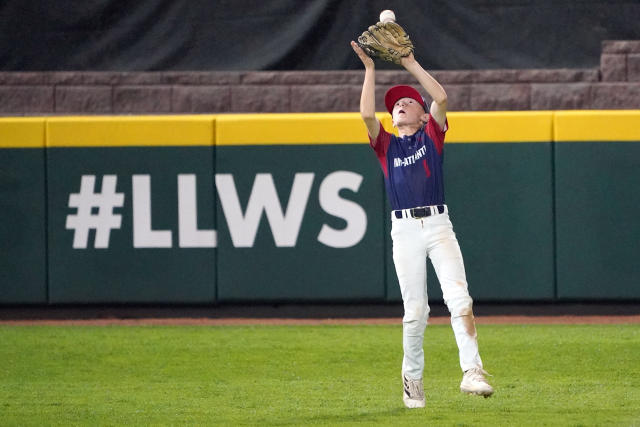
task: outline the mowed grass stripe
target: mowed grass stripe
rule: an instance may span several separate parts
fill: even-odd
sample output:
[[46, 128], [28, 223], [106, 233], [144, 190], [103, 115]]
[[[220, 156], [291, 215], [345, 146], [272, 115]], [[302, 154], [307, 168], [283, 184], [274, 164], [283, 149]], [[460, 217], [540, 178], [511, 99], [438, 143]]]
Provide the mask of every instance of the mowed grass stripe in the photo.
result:
[[401, 399], [400, 372], [402, 339], [400, 326], [254, 326], [218, 327], [178, 326], [94, 327], [0, 326], [0, 424], [5, 425], [327, 425], [627, 425], [640, 424], [640, 371], [637, 364], [640, 351], [640, 327], [636, 325], [479, 325], [481, 353], [497, 392], [490, 400], [461, 394], [458, 388], [461, 375], [454, 338], [448, 325], [429, 326], [425, 338], [426, 369], [425, 376], [426, 410], [404, 410]]

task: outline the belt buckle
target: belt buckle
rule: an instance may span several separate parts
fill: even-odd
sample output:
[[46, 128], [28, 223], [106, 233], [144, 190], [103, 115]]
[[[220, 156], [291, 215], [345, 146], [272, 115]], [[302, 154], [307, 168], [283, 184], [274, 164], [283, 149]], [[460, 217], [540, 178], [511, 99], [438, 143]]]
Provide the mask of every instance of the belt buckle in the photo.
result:
[[430, 212], [427, 208], [421, 207], [423, 208], [415, 208], [411, 209], [411, 211], [412, 217], [417, 219], [427, 217], [429, 216]]

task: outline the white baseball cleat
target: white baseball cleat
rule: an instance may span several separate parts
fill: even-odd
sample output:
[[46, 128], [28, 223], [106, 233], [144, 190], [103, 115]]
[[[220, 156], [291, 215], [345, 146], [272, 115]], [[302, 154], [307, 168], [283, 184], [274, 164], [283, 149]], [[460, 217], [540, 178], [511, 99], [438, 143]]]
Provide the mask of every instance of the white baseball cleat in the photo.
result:
[[490, 375], [480, 367], [476, 367], [465, 371], [460, 387], [461, 392], [488, 397], [492, 395], [494, 391], [485, 378], [485, 375]]
[[407, 408], [425, 408], [425, 398], [423, 388], [423, 384], [422, 379], [410, 379], [404, 376], [404, 374], [402, 375], [403, 381], [403, 399], [404, 403]]

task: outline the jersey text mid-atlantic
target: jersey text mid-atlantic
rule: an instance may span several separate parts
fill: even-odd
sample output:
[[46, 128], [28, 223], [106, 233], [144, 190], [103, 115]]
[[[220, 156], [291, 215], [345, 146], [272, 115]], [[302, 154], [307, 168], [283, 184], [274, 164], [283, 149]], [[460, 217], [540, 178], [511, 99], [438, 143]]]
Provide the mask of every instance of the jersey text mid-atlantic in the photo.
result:
[[402, 166], [405, 167], [414, 163], [421, 158], [426, 154], [426, 146], [422, 146], [421, 148], [417, 150], [414, 154], [403, 159], [399, 158], [394, 158], [394, 167], [398, 167]]

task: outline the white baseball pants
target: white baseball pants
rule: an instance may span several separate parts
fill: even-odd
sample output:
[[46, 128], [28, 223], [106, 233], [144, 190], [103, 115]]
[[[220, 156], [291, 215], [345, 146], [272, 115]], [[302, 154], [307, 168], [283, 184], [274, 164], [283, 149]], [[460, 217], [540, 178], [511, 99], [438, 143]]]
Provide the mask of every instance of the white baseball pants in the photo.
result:
[[402, 369], [407, 378], [416, 379], [422, 378], [424, 363], [423, 338], [430, 310], [428, 301], [426, 281], [427, 277], [426, 258], [430, 258], [442, 289], [444, 301], [451, 315], [451, 324], [459, 350], [460, 365], [463, 371], [476, 367], [483, 367], [479, 353], [471, 299], [468, 289], [462, 255], [447, 210], [445, 212], [420, 219], [410, 218], [397, 219], [392, 212], [392, 225], [393, 257], [402, 295], [404, 308], [403, 327], [403, 345], [404, 355]]

